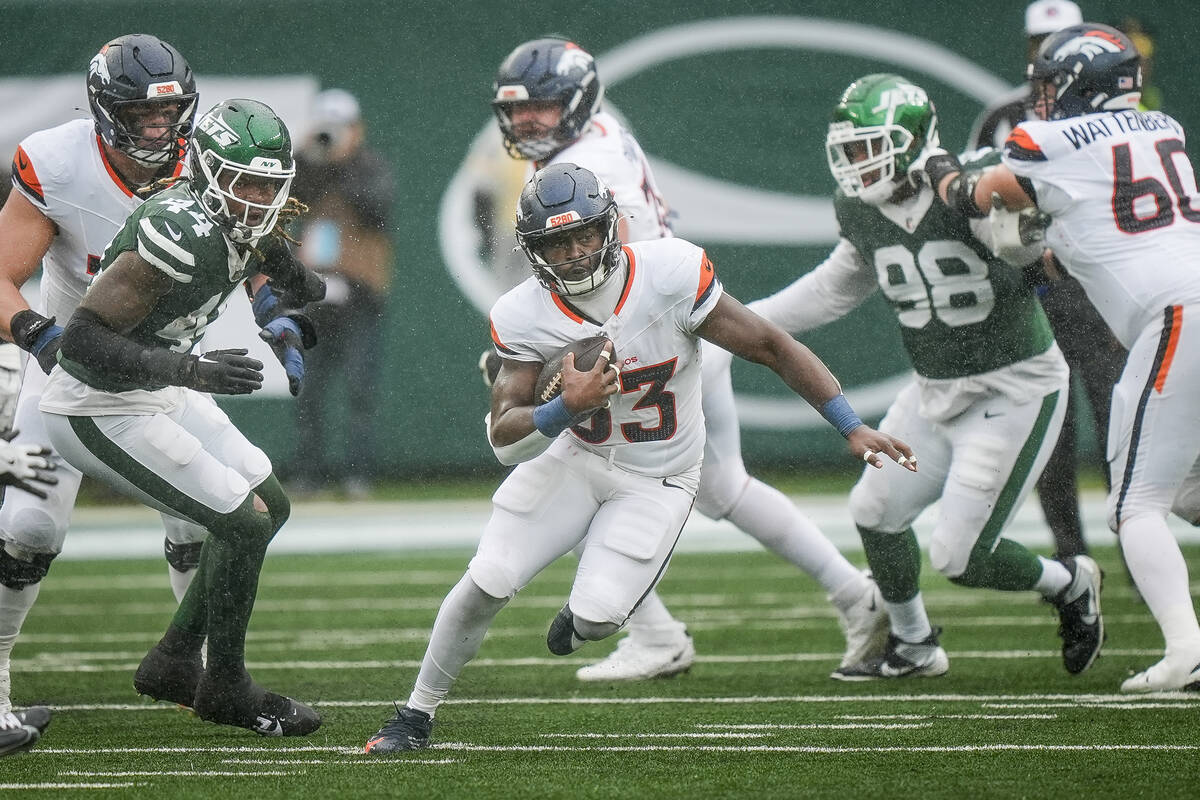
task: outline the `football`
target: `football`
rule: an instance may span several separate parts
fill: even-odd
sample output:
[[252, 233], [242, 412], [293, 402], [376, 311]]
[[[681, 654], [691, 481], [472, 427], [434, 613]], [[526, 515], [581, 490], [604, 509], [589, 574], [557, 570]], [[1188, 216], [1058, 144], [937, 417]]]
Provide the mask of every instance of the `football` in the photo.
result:
[[610, 340], [604, 336], [592, 336], [571, 343], [556, 351], [542, 368], [535, 385], [534, 398], [537, 406], [551, 401], [562, 392], [562, 362], [567, 353], [575, 353], [575, 370], [586, 371], [593, 369], [597, 359], [607, 345], [610, 355], [609, 363], [616, 362], [615, 348]]

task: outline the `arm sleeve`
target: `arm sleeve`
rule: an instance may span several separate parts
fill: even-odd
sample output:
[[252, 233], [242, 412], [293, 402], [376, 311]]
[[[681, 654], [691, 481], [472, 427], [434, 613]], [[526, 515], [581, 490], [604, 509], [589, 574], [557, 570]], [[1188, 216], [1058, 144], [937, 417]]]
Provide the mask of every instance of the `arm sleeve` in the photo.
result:
[[850, 242], [843, 237], [824, 262], [788, 286], [772, 295], [748, 304], [748, 308], [793, 334], [811, 330], [840, 318], [858, 306], [879, 287], [874, 272]]
[[183, 385], [183, 372], [189, 357], [159, 348], [146, 348], [114, 331], [95, 313], [85, 308], [77, 308], [64, 332], [61, 349], [62, 356], [83, 366], [89, 370], [114, 376], [122, 380], [137, 381], [160, 384]]

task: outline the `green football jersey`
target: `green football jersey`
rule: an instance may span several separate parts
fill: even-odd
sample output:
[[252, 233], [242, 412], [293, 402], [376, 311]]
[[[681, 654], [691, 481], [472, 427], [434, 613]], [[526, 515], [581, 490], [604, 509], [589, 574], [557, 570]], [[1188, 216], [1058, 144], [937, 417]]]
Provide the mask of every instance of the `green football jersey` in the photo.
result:
[[[102, 274], [124, 251], [134, 251], [149, 263], [169, 276], [175, 283], [170, 291], [159, 298], [152, 310], [126, 337], [144, 346], [167, 348], [179, 353], [189, 353], [222, 310], [228, 297], [241, 281], [258, 270], [262, 261], [248, 248], [242, 253], [202, 211], [198, 200], [186, 183], [179, 183], [152, 196], [134, 211], [104, 251], [97, 275]], [[92, 387], [109, 392], [163, 388], [114, 375], [101, 374], [61, 357], [60, 362], [67, 372]]]
[[874, 268], [878, 282], [900, 325], [903, 342], [917, 374], [938, 380], [974, 375], [1001, 368], [1045, 352], [1054, 339], [1043, 309], [1018, 269], [994, 256], [986, 245], [973, 236], [968, 220], [935, 200], [911, 233], [883, 215], [878, 208], [838, 192], [835, 198], [835, 209], [842, 236], [852, 243], [863, 259]]

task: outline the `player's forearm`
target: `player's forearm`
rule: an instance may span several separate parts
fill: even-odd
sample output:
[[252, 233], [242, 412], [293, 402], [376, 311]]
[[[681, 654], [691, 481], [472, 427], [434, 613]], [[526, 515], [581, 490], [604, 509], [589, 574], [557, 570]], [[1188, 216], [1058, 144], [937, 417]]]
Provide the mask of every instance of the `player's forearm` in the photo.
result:
[[118, 333], [98, 315], [86, 308], [80, 307], [72, 316], [63, 334], [61, 356], [96, 372], [107, 374], [126, 380], [137, 380], [152, 384], [181, 384], [181, 375], [186, 361], [185, 357], [162, 348], [148, 348]]
[[786, 342], [779, 342], [774, 351], [775, 355], [772, 362], [762, 362], [776, 373], [790, 389], [819, 411], [830, 400], [841, 393], [840, 384], [825, 364], [805, 346], [786, 336]]
[[19, 286], [6, 276], [0, 275], [0, 336], [9, 341], [13, 341], [12, 319], [15, 315], [24, 310], [29, 310], [30, 306], [21, 293]]

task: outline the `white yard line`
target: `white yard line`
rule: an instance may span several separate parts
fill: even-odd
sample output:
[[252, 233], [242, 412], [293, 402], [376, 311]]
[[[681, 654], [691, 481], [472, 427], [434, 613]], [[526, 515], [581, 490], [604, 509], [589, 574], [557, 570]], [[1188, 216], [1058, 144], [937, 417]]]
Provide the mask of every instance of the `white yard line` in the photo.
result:
[[142, 782], [102, 783], [74, 783], [52, 782], [43, 782], [41, 783], [0, 783], [0, 790], [38, 790], [103, 789], [121, 789], [147, 785]]
[[[1134, 696], [1122, 694], [1080, 694], [982, 695], [960, 694], [740, 696], [734, 697], [571, 697], [453, 698], [446, 701], [447, 706], [574, 705], [706, 705], [796, 703], [800, 704], [978, 702], [984, 708], [1108, 708], [1115, 709], [1168, 708], [1190, 709], [1200, 704], [1200, 699], [1193, 693], [1174, 692]], [[54, 711], [176, 711], [181, 707], [168, 703], [148, 703], [137, 704], [75, 704], [54, 706]], [[393, 700], [389, 698], [346, 700], [322, 700], [315, 705], [330, 708], [369, 708], [392, 705]], [[956, 716], [938, 713], [927, 715], [842, 716], [843, 719], [905, 719], [952, 718]], [[210, 752], [281, 752], [273, 748], [209, 748]], [[978, 715], [982, 718], [1022, 719], [1052, 717], [1056, 715], [1016, 715]], [[311, 746], [304, 751], [336, 751], [340, 749]], [[31, 752], [49, 752], [48, 748], [40, 747]], [[160, 752], [175, 752], [170, 747]]]
[[126, 777], [279, 777], [301, 775], [308, 774], [304, 771], [211, 771], [173, 770], [160, 770], [148, 771], [61, 771], [59, 776], [92, 777], [111, 777], [115, 778]]
[[[891, 730], [918, 729], [929, 728], [933, 726], [933, 722], [897, 723], [823, 723], [801, 724], [697, 724], [696, 727], [729, 731], [734, 730], [846, 730], [858, 729]], [[929, 719], [929, 716], [918, 718]], [[946, 718], [939, 715], [938, 719]], [[727, 733], [720, 736], [730, 736]]]
[[996, 744], [937, 746], [809, 746], [763, 745], [728, 746], [712, 745], [629, 745], [621, 746], [587, 745], [576, 746], [560, 745], [479, 745], [467, 743], [450, 742], [433, 744], [432, 749], [465, 752], [664, 752], [777, 753], [846, 754], [926, 753], [972, 753], [1010, 751], [1025, 752], [1033, 751], [1052, 752], [1110, 752], [1195, 751], [1200, 750], [1200, 745], [1184, 745], [1098, 744], [1094, 745], [1020, 744]]

